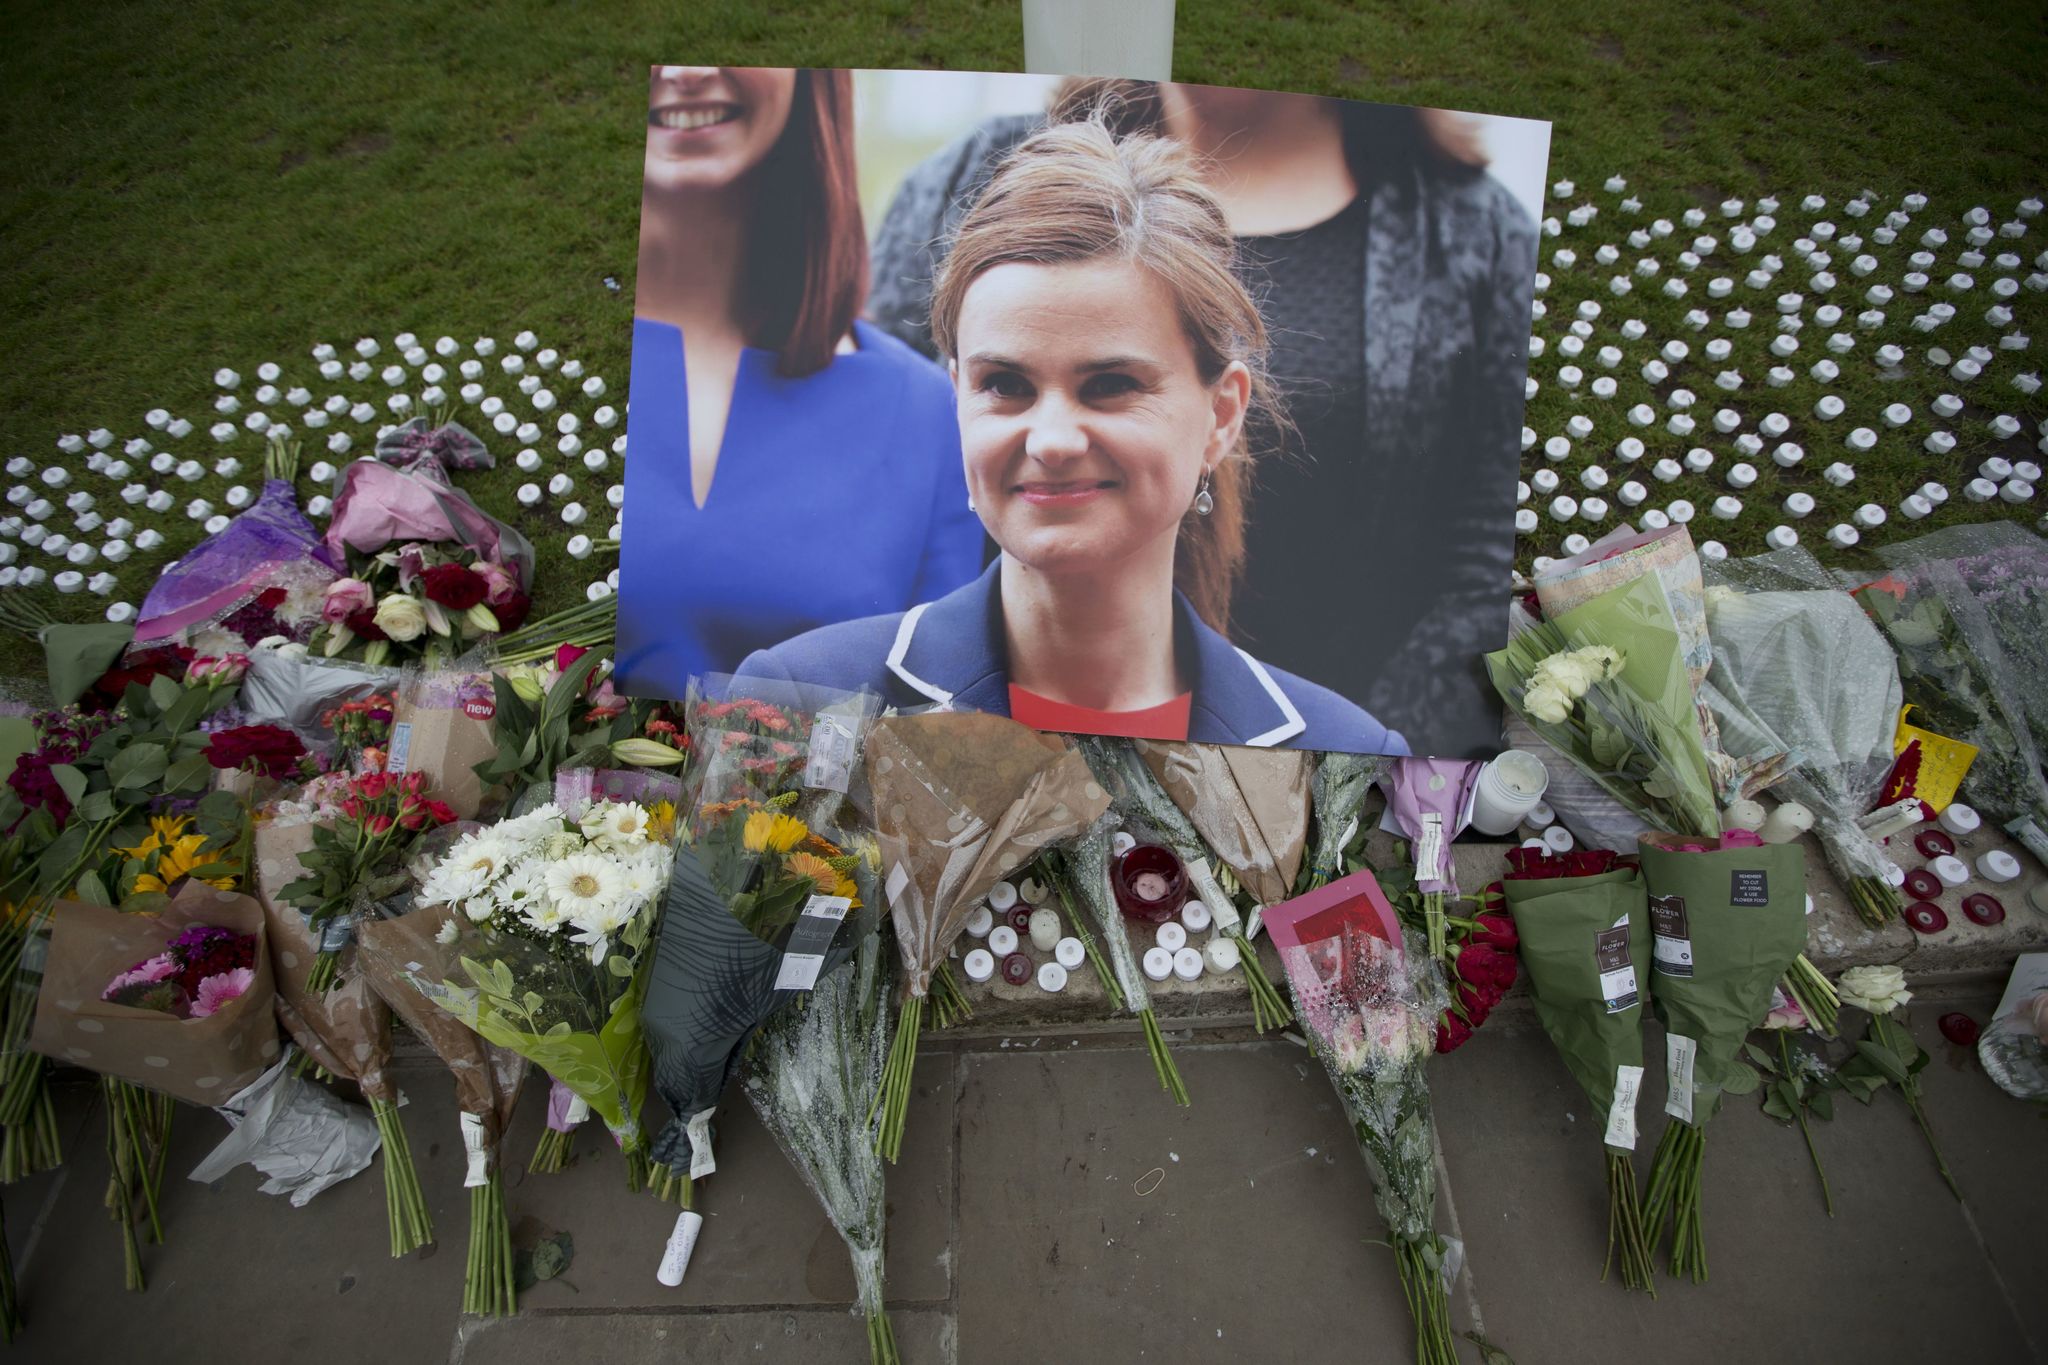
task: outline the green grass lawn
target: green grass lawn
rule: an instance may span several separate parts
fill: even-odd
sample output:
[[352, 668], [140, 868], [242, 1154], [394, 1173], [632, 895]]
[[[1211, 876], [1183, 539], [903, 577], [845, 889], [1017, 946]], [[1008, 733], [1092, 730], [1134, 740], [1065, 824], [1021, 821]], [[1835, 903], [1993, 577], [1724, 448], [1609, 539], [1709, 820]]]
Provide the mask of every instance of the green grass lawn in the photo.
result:
[[[161, 405], [199, 429], [177, 446], [211, 465], [215, 368], [243, 371], [245, 396], [267, 359], [318, 395], [336, 391], [381, 401], [382, 384], [322, 384], [308, 355], [314, 343], [407, 331], [464, 342], [530, 329], [624, 395], [632, 296], [645, 65], [653, 61], [1014, 69], [1022, 60], [1017, 0], [694, 0], [690, 5], [164, 4], [32, 9], [13, 4], [0, 82], [0, 454], [52, 463], [60, 433], [104, 427], [126, 440]], [[1994, 229], [2047, 183], [2048, 106], [2038, 97], [2048, 42], [2040, 17], [2019, 7], [1785, 3], [1760, 6], [1181, 0], [1176, 75], [1197, 80], [1446, 105], [1555, 120], [1551, 178], [1576, 180], [1580, 202], [1601, 208], [1586, 227], [1544, 242], [1546, 349], [1528, 423], [1541, 437], [1582, 412], [1595, 431], [1559, 467], [1567, 486], [1631, 431], [1621, 414], [1683, 385], [1698, 393], [1701, 435], [1644, 437], [1655, 455], [1706, 447], [1715, 469], [1653, 490], [1653, 506], [1685, 496], [1705, 510], [1734, 454], [1708, 421], [1721, 397], [1702, 344], [1723, 334], [1746, 387], [1727, 402], [1751, 425], [1776, 409], [1810, 453], [1806, 465], [1781, 475], [1768, 461], [1753, 500], [1811, 488], [1821, 505], [1806, 542], [1865, 500], [1893, 508], [1906, 490], [1938, 478], [1957, 493], [1934, 523], [1997, 513], [2033, 519], [2029, 508], [1963, 506], [1964, 474], [1995, 448], [1988, 418], [2010, 412], [2026, 424], [1998, 449], [2029, 456], [2046, 405], [2007, 386], [2042, 363], [2037, 349], [2001, 352], [1973, 386], [1949, 458], [1930, 458], [1920, 447], [1929, 399], [1952, 385], [1922, 360], [1928, 345], [1997, 344], [1982, 316], [1992, 278], [2034, 270], [2048, 218], [2018, 241], [1994, 240], [2026, 264], [2016, 273], [1985, 265], [1952, 324], [1923, 337], [1908, 326], [1924, 305], [1904, 294], [1838, 359], [1843, 377], [1828, 387], [1808, 375], [1829, 331], [1808, 325], [1793, 360], [1798, 382], [1765, 390], [1772, 298], [1808, 275], [1790, 246], [1819, 216], [1864, 233], [1913, 190], [1932, 202], [1892, 248], [1869, 247], [1894, 286], [1922, 230], [1949, 230], [1930, 300], [1962, 247], [1960, 215], [1985, 204]], [[1753, 254], [1785, 257], [1781, 278], [1761, 294], [1741, 288], [1725, 242], [1691, 275], [1682, 301], [1657, 293], [1693, 233], [1684, 230], [1634, 252], [1622, 240], [1689, 207], [1779, 195], [1778, 225]], [[1629, 347], [1612, 400], [1569, 394], [1556, 379], [1565, 327], [1584, 297], [1603, 303], [1589, 355], [1638, 316], [1650, 335]], [[1875, 408], [1902, 400], [1916, 411], [1910, 437], [1888, 432], [1845, 491], [1819, 482], [1850, 421], [1821, 426], [1806, 415], [1824, 390], [1844, 397], [1852, 416], [1874, 425]], [[512, 496], [525, 477], [508, 462], [464, 479], [485, 506], [556, 555], [570, 533], [550, 510], [525, 512]], [[1652, 342], [1683, 336], [1696, 356], [1656, 389], [1636, 373]], [[122, 595], [139, 602], [154, 565], [197, 537], [197, 526], [173, 514], [181, 539], [121, 566]], [[2011, 330], [2048, 339], [2048, 295], [2022, 290]], [[1607, 293], [1606, 280], [1655, 255], [1663, 274], [1622, 300]], [[1758, 548], [1773, 518], [1748, 517], [1737, 532], [1696, 529], [1739, 552]], [[593, 574], [547, 573], [541, 609], [564, 605]], [[19, 642], [0, 649], [0, 676], [40, 672], [36, 650]], [[1837, 250], [1832, 268], [1850, 319], [1865, 287]], [[1871, 353], [1895, 340], [1909, 355], [1900, 377], [1879, 378]], [[1859, 224], [1839, 213], [1841, 200], [1868, 187], [1878, 210]], [[1565, 530], [1548, 523], [1523, 543], [1524, 555], [1554, 554]], [[251, 472], [175, 488], [218, 501]], [[38, 589], [60, 612], [84, 617], [105, 604]], [[1629, 220], [1604, 180], [1628, 179], [1644, 210]], [[112, 517], [117, 483], [81, 478]], [[1757, 319], [1741, 333], [1719, 318], [1737, 302]], [[1734, 298], [1705, 299], [1708, 278], [1729, 274]], [[245, 433], [228, 449], [252, 465], [258, 444]], [[1683, 325], [1692, 306], [1717, 319], [1699, 334]], [[1612, 242], [1621, 263], [1599, 267], [1595, 249]], [[1802, 213], [1809, 193], [1827, 197], [1824, 214]]]

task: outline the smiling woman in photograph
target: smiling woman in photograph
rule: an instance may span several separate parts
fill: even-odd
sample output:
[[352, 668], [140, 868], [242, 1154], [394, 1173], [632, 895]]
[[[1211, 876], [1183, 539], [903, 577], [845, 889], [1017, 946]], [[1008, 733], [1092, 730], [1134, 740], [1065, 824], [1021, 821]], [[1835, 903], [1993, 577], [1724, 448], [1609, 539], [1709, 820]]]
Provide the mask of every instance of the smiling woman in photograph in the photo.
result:
[[953, 380], [968, 492], [1001, 556], [976, 582], [909, 610], [822, 628], [751, 656], [741, 675], [842, 688], [874, 688], [892, 705], [937, 704], [1007, 714], [1041, 729], [1402, 754], [1406, 744], [1360, 708], [1324, 688], [1264, 664], [1228, 640], [1231, 599], [1244, 569], [1244, 502], [1255, 452], [1246, 432], [1284, 428], [1265, 373], [1266, 335], [1257, 307], [1234, 271], [1231, 229], [1184, 147], [1152, 136], [1117, 139], [1100, 121], [1051, 127], [1018, 145], [961, 224], [933, 289], [931, 334]]
[[[970, 582], [982, 565], [983, 530], [968, 507], [950, 386], [940, 368], [857, 316], [866, 297], [867, 253], [855, 183], [850, 73], [844, 71], [656, 66], [649, 95], [630, 394], [629, 451], [622, 525], [617, 673], [629, 693], [681, 698], [691, 675], [730, 670], [754, 649], [826, 623], [904, 608]], [[870, 515], [874, 488], [895, 490], [886, 516]]]

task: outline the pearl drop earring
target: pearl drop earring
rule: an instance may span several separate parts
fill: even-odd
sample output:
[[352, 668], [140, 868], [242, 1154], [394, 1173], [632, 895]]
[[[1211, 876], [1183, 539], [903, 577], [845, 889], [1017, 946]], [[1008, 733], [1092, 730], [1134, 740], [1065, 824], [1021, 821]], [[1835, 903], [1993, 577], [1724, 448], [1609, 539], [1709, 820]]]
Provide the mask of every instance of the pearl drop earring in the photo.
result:
[[1214, 500], [1209, 490], [1210, 476], [1206, 471], [1202, 477], [1202, 481], [1193, 503], [1193, 509], [1198, 516], [1209, 516], [1213, 510]]

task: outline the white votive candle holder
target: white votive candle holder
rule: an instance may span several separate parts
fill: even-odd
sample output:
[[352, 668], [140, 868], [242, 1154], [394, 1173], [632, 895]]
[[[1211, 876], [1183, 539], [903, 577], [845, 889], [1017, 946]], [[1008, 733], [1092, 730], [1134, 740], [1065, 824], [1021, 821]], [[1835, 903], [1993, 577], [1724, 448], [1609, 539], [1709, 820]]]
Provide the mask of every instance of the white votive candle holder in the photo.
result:
[[1783, 550], [1792, 548], [1799, 543], [1798, 533], [1790, 526], [1779, 524], [1766, 533], [1765, 542], [1772, 550]]
[[1677, 461], [1665, 456], [1656, 461], [1652, 468], [1652, 474], [1658, 481], [1666, 483], [1674, 482], [1684, 474], [1684, 467]]
[[2035, 485], [2028, 481], [2015, 478], [2005, 483], [2000, 489], [2000, 499], [2012, 504], [2021, 504], [2031, 500], [2035, 492]]
[[1631, 508], [1639, 506], [1647, 499], [1647, 491], [1643, 484], [1633, 479], [1623, 483], [1617, 491], [1616, 496], [1621, 503]]
[[1837, 462], [1830, 465], [1823, 472], [1824, 479], [1830, 484], [1836, 487], [1846, 487], [1855, 480], [1856, 472], [1850, 464]]
[[1693, 447], [1687, 451], [1683, 462], [1687, 470], [1694, 473], [1704, 473], [1712, 467], [1715, 461], [1713, 452], [1703, 447]]
[[1979, 477], [1969, 481], [1964, 490], [1965, 497], [1972, 502], [1988, 502], [1998, 495], [1998, 485], [1990, 480]]
[[1695, 517], [1695, 508], [1689, 500], [1679, 499], [1668, 504], [1665, 510], [1667, 515], [1673, 523], [1683, 525], [1689, 523]]
[[1829, 544], [1840, 549], [1851, 548], [1860, 542], [1860, 532], [1848, 523], [1839, 523], [1829, 529], [1826, 538]]

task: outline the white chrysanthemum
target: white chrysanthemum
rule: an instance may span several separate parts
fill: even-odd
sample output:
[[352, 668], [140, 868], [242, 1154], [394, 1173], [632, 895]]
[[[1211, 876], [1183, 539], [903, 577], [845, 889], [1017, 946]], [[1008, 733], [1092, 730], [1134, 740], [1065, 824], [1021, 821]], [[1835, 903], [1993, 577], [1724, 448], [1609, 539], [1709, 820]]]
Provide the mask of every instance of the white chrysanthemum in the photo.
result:
[[524, 847], [561, 830], [565, 813], [551, 801], [524, 815], [501, 821], [492, 829], [500, 838], [515, 846]]
[[435, 934], [436, 942], [444, 946], [451, 946], [459, 939], [460, 929], [460, 922], [452, 916], [443, 923], [441, 929]]
[[498, 837], [492, 829], [464, 835], [429, 875], [421, 890], [422, 898], [429, 903], [458, 904], [470, 909], [472, 918], [481, 918], [488, 914], [480, 915], [470, 905], [507, 871], [516, 854], [516, 849]]
[[572, 941], [590, 947], [590, 959], [594, 965], [602, 962], [610, 946], [612, 936], [632, 921], [638, 910], [637, 906], [618, 898], [608, 903], [597, 904], [573, 914], [569, 919], [573, 927]]
[[551, 862], [546, 866], [545, 877], [547, 894], [570, 920], [579, 924], [608, 911], [619, 899], [622, 884], [618, 867], [610, 860], [594, 854], [578, 853]]
[[656, 846], [622, 861], [619, 869], [623, 901], [636, 909], [646, 906], [660, 896], [665, 889], [670, 861], [669, 850]]
[[645, 844], [648, 840], [649, 814], [645, 808], [634, 802], [606, 802], [593, 805], [581, 821], [581, 832], [598, 847], [610, 851], [629, 850]]
[[545, 863], [530, 857], [523, 857], [514, 862], [508, 873], [491, 889], [490, 897], [495, 910], [515, 915], [523, 914], [527, 906], [535, 900], [546, 900]]

